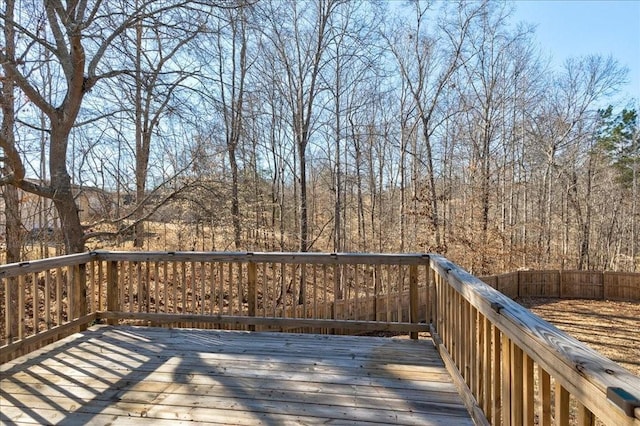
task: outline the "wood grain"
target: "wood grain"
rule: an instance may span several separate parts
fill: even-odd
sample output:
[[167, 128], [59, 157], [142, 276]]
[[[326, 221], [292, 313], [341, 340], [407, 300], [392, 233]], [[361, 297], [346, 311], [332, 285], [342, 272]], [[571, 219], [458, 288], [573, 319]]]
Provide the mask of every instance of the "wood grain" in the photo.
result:
[[[606, 387], [619, 387], [634, 395], [640, 395], [640, 378], [530, 312], [507, 297], [441, 256], [433, 255], [431, 259], [431, 266], [460, 297], [464, 298], [490, 320], [502, 332], [504, 344], [505, 337], [529, 356], [557, 381], [566, 391], [574, 397], [599, 419], [610, 425], [640, 425], [640, 415], [634, 418], [626, 416], [624, 412], [613, 405], [606, 397]], [[503, 402], [503, 422], [506, 422], [504, 410], [510, 408]], [[512, 393], [503, 389], [504, 396]], [[505, 361], [502, 368], [509, 368]]]
[[112, 326], [94, 326], [87, 332], [75, 335], [1, 366], [0, 403], [2, 407], [0, 421], [19, 424], [50, 423], [96, 423], [147, 424], [151, 420], [164, 424], [170, 421], [208, 422], [214, 424], [349, 424], [472, 425], [472, 421], [431, 342], [370, 337], [314, 335]]

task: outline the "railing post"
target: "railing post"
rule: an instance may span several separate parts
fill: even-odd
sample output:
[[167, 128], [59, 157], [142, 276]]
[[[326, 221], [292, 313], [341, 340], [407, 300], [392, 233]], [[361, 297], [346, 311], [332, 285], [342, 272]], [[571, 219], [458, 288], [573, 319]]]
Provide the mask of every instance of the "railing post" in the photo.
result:
[[[256, 317], [256, 306], [257, 302], [256, 297], [257, 273], [256, 263], [252, 262], [249, 262], [247, 267], [248, 273], [248, 317]], [[249, 328], [250, 331], [255, 331], [255, 325], [250, 325]]]
[[340, 264], [335, 264], [333, 265], [334, 277], [334, 300], [340, 300], [343, 298], [342, 289], [342, 280], [341, 269]]
[[[73, 288], [72, 296], [73, 314], [71, 319], [81, 318], [87, 315], [87, 302], [86, 295], [87, 291], [86, 286], [86, 263], [76, 265], [72, 268], [70, 268], [73, 274], [72, 280], [71, 280]], [[86, 330], [87, 326], [84, 324], [79, 327], [81, 332], [82, 331]]]
[[[109, 261], [107, 264], [106, 278], [107, 280], [107, 311], [114, 312], [119, 310], [119, 303], [118, 280], [118, 263], [115, 261]], [[117, 319], [108, 319], [106, 324], [113, 325], [117, 325]]]
[[[418, 289], [418, 265], [410, 265], [409, 276], [409, 283], [410, 305], [410, 319], [411, 323], [418, 323], [418, 308], [419, 304]], [[411, 339], [418, 339], [418, 332], [411, 332], [410, 335]]]

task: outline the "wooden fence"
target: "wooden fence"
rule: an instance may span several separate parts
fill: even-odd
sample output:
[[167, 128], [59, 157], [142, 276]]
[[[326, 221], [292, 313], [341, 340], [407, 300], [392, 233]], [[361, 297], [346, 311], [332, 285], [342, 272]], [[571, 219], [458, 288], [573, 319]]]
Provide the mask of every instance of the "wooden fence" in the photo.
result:
[[583, 298], [588, 299], [611, 300], [640, 301], [640, 274], [636, 273], [585, 271], [563, 271], [557, 270], [535, 271], [525, 270], [499, 275], [480, 277], [481, 280], [511, 298], [525, 297]]
[[429, 331], [467, 406], [477, 424], [528, 425], [591, 425], [598, 419], [607, 425], [640, 426], [640, 378], [521, 307], [507, 296], [540, 295], [584, 295], [621, 297], [634, 294], [637, 282], [622, 274], [600, 274], [602, 283], [591, 275], [559, 273], [539, 272], [529, 274], [524, 271], [490, 279], [505, 295], [438, 255], [327, 254], [317, 253], [198, 253], [95, 252], [0, 266], [0, 331], [4, 339], [0, 351], [1, 363], [102, 320], [115, 325], [123, 322], [150, 325], [296, 330], [330, 333], [374, 331], [410, 332], [415, 339], [419, 331]]

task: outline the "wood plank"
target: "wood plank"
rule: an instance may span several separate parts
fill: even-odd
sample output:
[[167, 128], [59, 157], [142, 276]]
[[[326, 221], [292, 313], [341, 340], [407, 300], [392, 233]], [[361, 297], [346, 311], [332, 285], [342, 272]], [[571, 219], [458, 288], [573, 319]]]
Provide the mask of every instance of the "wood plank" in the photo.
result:
[[[448, 376], [440, 365], [426, 364], [420, 367], [380, 362], [371, 358], [361, 358], [356, 363], [342, 358], [315, 359], [311, 365], [307, 362], [286, 355], [274, 356], [268, 360], [262, 360], [263, 355], [241, 357], [236, 354], [219, 353], [188, 357], [179, 352], [170, 351], [171, 359], [165, 356], [145, 360], [137, 365], [127, 362], [127, 355], [102, 357], [88, 351], [83, 351], [76, 353], [69, 351], [52, 359], [38, 361], [38, 365], [33, 365], [33, 372], [44, 373], [52, 369], [61, 370], [70, 365], [77, 369], [100, 376], [101, 369], [107, 369], [113, 373], [126, 372], [133, 366], [141, 371], [180, 374], [189, 374], [189, 362], [203, 369], [207, 369], [211, 375], [218, 374], [234, 374], [241, 375], [248, 374], [243, 371], [249, 363], [257, 363], [251, 374], [255, 376], [265, 375], [270, 369], [289, 374], [308, 373], [331, 376], [339, 370], [345, 377], [350, 376], [355, 378], [362, 375], [396, 379], [400, 380], [448, 382]], [[224, 371], [217, 368], [224, 363]]]
[[432, 329], [432, 333], [436, 347], [442, 357], [446, 367], [450, 374], [466, 407], [471, 414], [473, 420], [476, 425], [485, 426], [489, 426], [490, 424], [484, 413], [467, 386], [454, 361], [437, 332]]
[[[196, 395], [218, 395], [228, 397], [243, 391], [266, 391], [262, 398], [267, 398], [267, 391], [287, 392], [295, 396], [297, 393], [312, 394], [323, 394], [362, 398], [374, 400], [399, 399], [406, 401], [454, 403], [458, 399], [456, 389], [448, 389], [440, 385], [434, 386], [430, 389], [398, 388], [389, 388], [376, 384], [363, 386], [343, 383], [328, 383], [297, 381], [290, 381], [287, 388], [283, 389], [282, 382], [276, 382], [268, 378], [245, 379], [234, 377], [225, 382], [197, 380], [187, 383], [182, 383], [170, 391], [175, 394]], [[36, 393], [43, 396], [63, 396], [71, 392], [79, 398], [86, 398], [91, 395], [121, 392], [109, 383], [94, 381], [91, 388], [73, 378], [57, 374], [45, 374], [37, 376], [25, 374], [13, 376], [11, 381], [3, 382], [3, 391], [13, 395]], [[147, 379], [130, 384], [127, 392], [157, 392], [159, 388], [174, 386], [176, 382], [169, 377], [158, 375], [153, 379]]]
[[[312, 361], [314, 367], [321, 368], [325, 365], [364, 368], [382, 368], [387, 371], [423, 371], [428, 370], [441, 371], [442, 363], [441, 359], [430, 353], [424, 354], [422, 352], [410, 353], [404, 345], [397, 347], [373, 346], [363, 350], [336, 350], [332, 345], [298, 346], [293, 351], [286, 343], [281, 347], [258, 344], [254, 341], [253, 346], [250, 352], [240, 346], [230, 348], [226, 346], [204, 348], [191, 344], [159, 345], [158, 348], [168, 352], [174, 357], [187, 360], [194, 359], [204, 362], [223, 360], [232, 364], [259, 360], [264, 364], [271, 362], [280, 362], [290, 366], [305, 365]], [[85, 361], [110, 359], [116, 362], [126, 362], [131, 356], [131, 352], [122, 350], [105, 357], [102, 352], [115, 351], [116, 345], [102, 344], [97, 340], [91, 340], [88, 344], [81, 343], [69, 348], [51, 360], [46, 360], [47, 364], [73, 357], [82, 357]], [[158, 354], [146, 362], [151, 363], [175, 364], [177, 360], [165, 361], [166, 357]], [[1, 365], [0, 372], [8, 367], [24, 361], [12, 361]], [[122, 344], [119, 348], [126, 349], [135, 345]], [[309, 355], [308, 352], [319, 349], [315, 354]], [[299, 354], [308, 353], [302, 360]], [[398, 352], [402, 352], [402, 356], [398, 358]]]
[[5, 278], [23, 275], [30, 273], [36, 273], [71, 265], [87, 262], [97, 257], [97, 253], [84, 253], [53, 257], [44, 259], [1, 265], [0, 266], [0, 278]]
[[524, 355], [522, 349], [516, 345], [512, 340], [510, 352], [511, 356], [511, 370], [510, 374], [511, 378], [511, 423], [514, 425], [519, 425], [523, 424], [524, 409], [523, 392], [523, 359]]
[[[81, 407], [76, 411], [67, 413], [49, 409], [29, 409], [29, 415], [25, 415], [22, 410], [11, 407], [4, 409], [2, 416], [8, 423], [21, 424], [120, 424], [124, 425], [139, 424], [157, 423], [170, 425], [188, 423], [189, 425], [198, 424], [230, 424], [252, 426], [258, 424], [289, 425], [323, 425], [329, 421], [333, 425], [378, 425], [382, 424], [430, 426], [450, 426], [454, 420], [456, 425], [472, 425], [472, 423], [461, 418], [453, 420], [451, 416], [441, 415], [422, 416], [418, 414], [377, 411], [357, 410], [347, 410], [334, 412], [332, 407], [314, 415], [286, 414], [278, 412], [278, 407], [269, 407], [259, 411], [237, 407], [233, 410], [204, 407], [166, 407], [159, 405], [137, 407], [131, 404], [115, 404], [104, 408], [99, 407], [100, 413], [88, 412], [85, 406]], [[36, 416], [35, 421], [30, 416]]]
[[21, 274], [18, 278], [18, 316], [17, 320], [18, 326], [18, 341], [22, 341], [25, 337], [25, 326], [24, 322], [25, 314], [25, 276]]
[[33, 325], [34, 331], [33, 329], [34, 334], [37, 334], [39, 330], [39, 315], [40, 309], [36, 308], [40, 305], [39, 301], [38, 286], [38, 278], [39, 278], [37, 273], [31, 274], [32, 286], [31, 293], [32, 317]]
[[570, 395], [569, 393], [560, 383], [556, 382], [555, 385], [555, 424], [558, 426], [568, 426], [570, 417], [569, 407]]
[[501, 398], [501, 413], [503, 425], [508, 426], [512, 424], [511, 406], [513, 397], [512, 388], [511, 349], [512, 347], [509, 337], [505, 334], [501, 334], [501, 350], [500, 354], [502, 363], [501, 370], [501, 389], [502, 393]]
[[63, 303], [62, 300], [63, 291], [62, 286], [62, 269], [57, 267], [56, 272], [56, 325], [59, 326], [62, 324]]
[[45, 319], [46, 329], [48, 330], [52, 327], [51, 316], [51, 302], [50, 298], [51, 290], [51, 271], [47, 270], [45, 273], [45, 284], [44, 288], [45, 296], [44, 302], [45, 314]]
[[523, 424], [533, 426], [535, 423], [535, 408], [534, 403], [535, 397], [534, 366], [533, 359], [524, 353], [523, 364], [523, 414], [524, 416], [522, 420]]
[[492, 396], [491, 392], [492, 388], [492, 383], [494, 379], [495, 375], [493, 368], [491, 356], [492, 344], [492, 328], [488, 319], [480, 314], [482, 318], [482, 324], [484, 332], [482, 354], [482, 370], [480, 387], [480, 391], [483, 396], [483, 400], [482, 407], [487, 419], [492, 419]]
[[550, 376], [539, 364], [537, 369], [538, 373], [540, 401], [539, 422], [540, 426], [551, 426], [552, 422], [551, 415], [551, 387]]
[[577, 413], [578, 411], [577, 420], [577, 426], [591, 426], [595, 424], [595, 419], [592, 413], [583, 405], [578, 402], [577, 405]]
[[[383, 265], [417, 265], [429, 263], [429, 255], [425, 254], [351, 253], [318, 253], [306, 252], [302, 253], [276, 252], [199, 252], [195, 251], [179, 252], [151, 252], [123, 251], [111, 252], [103, 250], [99, 250], [89, 253], [85, 253], [83, 257], [61, 261], [64, 265], [82, 260], [86, 257], [96, 256], [99, 260], [130, 261], [136, 262], [159, 261], [193, 262], [191, 261], [246, 263], [250, 261], [257, 263], [313, 264], [340, 265], [348, 264]], [[5, 274], [13, 273], [16, 267], [8, 268]], [[4, 268], [0, 266], [0, 277], [4, 276]]]
[[47, 408], [53, 406], [63, 407], [68, 404], [69, 393], [73, 392], [75, 402], [82, 405], [95, 404], [106, 405], [115, 401], [142, 404], [160, 400], [163, 406], [179, 406], [183, 405], [206, 406], [215, 401], [216, 408], [233, 409], [236, 405], [269, 404], [278, 403], [282, 405], [286, 404], [329, 405], [349, 407], [355, 403], [358, 408], [391, 411], [409, 411], [424, 414], [448, 414], [454, 417], [465, 417], [468, 412], [452, 397], [448, 399], [442, 398], [431, 401], [419, 400], [409, 400], [397, 397], [363, 396], [345, 393], [341, 394], [312, 394], [286, 388], [265, 390], [254, 388], [229, 387], [221, 384], [195, 387], [195, 393], [187, 393], [179, 383], [169, 383], [153, 382], [147, 384], [145, 391], [127, 389], [125, 393], [120, 389], [110, 388], [95, 393], [80, 387], [68, 388], [66, 393], [62, 392], [54, 387], [33, 388], [13, 386], [6, 388], [0, 396], [0, 401], [10, 402], [13, 398], [32, 408]]
[[[111, 311], [119, 310], [120, 306], [118, 283], [118, 264], [115, 262], [107, 262], [107, 269], [106, 273], [107, 277], [107, 309]], [[107, 321], [111, 325], [115, 325], [117, 320], [112, 319]]]
[[[205, 383], [214, 380], [218, 380], [229, 375], [246, 379], [269, 378], [282, 381], [308, 381], [313, 375], [313, 382], [331, 383], [347, 381], [351, 384], [366, 386], [374, 383], [391, 388], [398, 387], [403, 388], [405, 382], [411, 382], [416, 389], [436, 389], [452, 392], [446, 374], [424, 374], [414, 380], [416, 373], [406, 374], [389, 372], [385, 374], [368, 369], [353, 369], [351, 373], [346, 369], [340, 368], [333, 372], [308, 370], [304, 371], [291, 371], [255, 368], [251, 371], [246, 367], [217, 367], [200, 363], [196, 364], [197, 370], [192, 370], [190, 365], [164, 366], [142, 363], [132, 365], [128, 368], [114, 369], [111, 365], [101, 369], [99, 365], [87, 366], [69, 362], [63, 362], [57, 365], [38, 365], [30, 366], [31, 374], [46, 375], [54, 372], [81, 381], [87, 376], [104, 383], [119, 379], [125, 376], [140, 379], [154, 378], [160, 381], [171, 380], [187, 381], [193, 380], [191, 376], [196, 371], [206, 375]], [[341, 374], [336, 375], [335, 371]]]
[[[129, 327], [94, 326], [89, 332], [74, 335], [1, 366], [0, 403], [3, 407], [1, 421], [20, 423], [128, 423], [153, 419], [159, 422], [176, 421], [246, 424], [319, 424], [329, 422], [333, 424], [407, 424], [424, 425], [473, 424], [440, 360], [433, 356], [435, 350], [430, 342], [353, 336], [302, 335]], [[441, 376], [447, 380], [435, 381], [429, 378]]]
[[254, 317], [225, 315], [221, 316], [217, 315], [179, 314], [160, 314], [140, 312], [101, 312], [97, 314], [99, 319], [124, 319], [145, 320], [157, 324], [163, 324], [179, 322], [192, 323], [206, 323], [240, 325], [259, 325], [286, 328], [315, 327], [371, 331], [423, 332], [429, 331], [429, 325], [424, 323], [384, 322], [348, 320], [335, 320], [292, 318]]
[[[409, 298], [410, 322], [414, 323], [418, 323], [419, 320], [418, 315], [419, 305], [418, 282], [418, 268], [415, 264], [409, 267], [409, 290], [410, 296]], [[413, 339], [418, 339], [418, 332], [412, 332], [411, 337]]]

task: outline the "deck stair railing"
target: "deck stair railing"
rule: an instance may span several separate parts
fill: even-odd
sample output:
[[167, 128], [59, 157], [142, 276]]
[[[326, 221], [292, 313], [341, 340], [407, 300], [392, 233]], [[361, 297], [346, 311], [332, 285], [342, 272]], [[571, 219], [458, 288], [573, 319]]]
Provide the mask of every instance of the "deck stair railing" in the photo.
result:
[[[406, 332], [416, 339], [419, 332], [429, 331], [477, 424], [529, 425], [574, 424], [640, 425], [640, 379], [538, 317], [446, 259], [436, 255], [410, 254], [238, 253], [177, 252], [114, 252], [100, 251], [0, 266], [0, 362], [4, 362], [80, 330], [95, 322], [126, 323], [178, 327], [269, 329], [334, 333], [375, 331]], [[640, 275], [631, 278], [631, 287], [638, 286]]]

